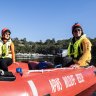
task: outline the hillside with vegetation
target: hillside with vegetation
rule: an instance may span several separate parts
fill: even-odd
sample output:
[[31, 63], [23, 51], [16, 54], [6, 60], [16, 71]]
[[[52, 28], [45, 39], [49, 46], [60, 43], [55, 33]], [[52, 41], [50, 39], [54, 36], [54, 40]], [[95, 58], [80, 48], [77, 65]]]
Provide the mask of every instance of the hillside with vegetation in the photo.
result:
[[[71, 39], [70, 37], [70, 39], [62, 40], [57, 40], [57, 42], [54, 38], [52, 39], [48, 39], [44, 42], [43, 43], [41, 39], [39, 42], [37, 42], [27, 41], [26, 38], [21, 39], [15, 38], [13, 38], [13, 40], [15, 47], [15, 52], [18, 53], [34, 53], [47, 54], [51, 54], [55, 55], [60, 49], [67, 49], [69, 43]], [[92, 63], [95, 63], [96, 61], [96, 38], [93, 39], [89, 38], [92, 43]]]

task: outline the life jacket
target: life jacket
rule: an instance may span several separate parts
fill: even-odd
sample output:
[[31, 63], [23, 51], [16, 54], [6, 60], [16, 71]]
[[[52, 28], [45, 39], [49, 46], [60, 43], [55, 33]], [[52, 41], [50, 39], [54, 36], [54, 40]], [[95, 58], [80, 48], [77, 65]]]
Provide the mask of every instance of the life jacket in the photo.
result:
[[11, 47], [12, 40], [10, 39], [4, 44], [2, 40], [1, 39], [0, 37], [0, 58], [4, 58], [9, 57], [7, 58], [12, 58]]
[[83, 49], [81, 45], [83, 44], [81, 44], [82, 40], [87, 36], [85, 34], [81, 36], [80, 39], [75, 42], [76, 43], [70, 42], [68, 49], [68, 56], [73, 57], [73, 59], [77, 59], [77, 60], [81, 57], [83, 53]]

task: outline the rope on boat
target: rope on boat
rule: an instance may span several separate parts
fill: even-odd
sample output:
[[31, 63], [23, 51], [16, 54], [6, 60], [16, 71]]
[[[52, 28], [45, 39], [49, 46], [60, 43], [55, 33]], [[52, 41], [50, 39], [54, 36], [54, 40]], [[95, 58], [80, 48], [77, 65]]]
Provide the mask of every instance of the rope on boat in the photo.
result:
[[29, 70], [28, 73], [37, 72], [41, 72], [41, 73], [45, 72], [49, 72], [59, 70], [64, 70], [71, 69], [75, 69], [73, 68], [56, 68], [54, 69], [47, 69], [35, 70]]
[[[46, 72], [50, 72], [58, 70], [70, 70], [68, 69], [72, 70], [77, 68], [66, 67], [64, 68], [57, 68], [51, 69], [47, 69], [35, 70], [28, 70], [28, 73], [35, 73], [33, 72], [37, 73], [40, 72], [41, 73]], [[87, 69], [92, 68], [94, 66], [89, 66], [88, 68], [84, 68]]]

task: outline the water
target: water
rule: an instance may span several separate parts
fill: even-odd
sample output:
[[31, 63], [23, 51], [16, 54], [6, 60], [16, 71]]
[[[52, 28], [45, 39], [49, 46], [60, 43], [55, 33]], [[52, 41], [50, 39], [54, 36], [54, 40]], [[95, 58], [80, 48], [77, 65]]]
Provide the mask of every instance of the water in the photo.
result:
[[16, 57], [16, 61], [26, 62], [31, 61], [46, 61], [54, 63], [54, 56], [42, 56], [38, 57], [18, 57], [20, 58]]

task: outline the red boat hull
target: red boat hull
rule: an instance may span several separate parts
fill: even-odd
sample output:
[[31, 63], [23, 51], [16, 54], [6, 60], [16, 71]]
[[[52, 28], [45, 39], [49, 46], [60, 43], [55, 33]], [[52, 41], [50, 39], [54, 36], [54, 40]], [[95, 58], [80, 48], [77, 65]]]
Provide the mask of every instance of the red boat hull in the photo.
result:
[[28, 70], [28, 66], [27, 63], [21, 63], [19, 62], [19, 68], [20, 66], [23, 70], [23, 74], [22, 76], [18, 73], [15, 71], [18, 66], [16, 65], [14, 65], [10, 66], [9, 70], [11, 70], [16, 77], [16, 80], [14, 81], [8, 82], [10, 81], [0, 81], [0, 95], [3, 96], [74, 96], [82, 92], [90, 87], [95, 84], [96, 84], [96, 77], [95, 73], [96, 69], [95, 67], [91, 66], [87, 68], [74, 69], [72, 68], [57, 68], [53, 69], [37, 70]]

